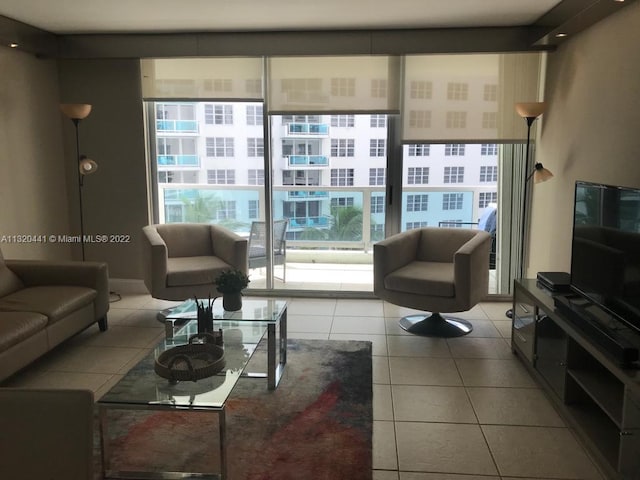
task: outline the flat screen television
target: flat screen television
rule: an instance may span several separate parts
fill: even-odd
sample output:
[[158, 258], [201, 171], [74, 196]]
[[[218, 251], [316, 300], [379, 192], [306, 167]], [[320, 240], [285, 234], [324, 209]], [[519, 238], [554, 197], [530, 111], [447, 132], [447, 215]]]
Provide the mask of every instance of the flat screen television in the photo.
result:
[[640, 188], [632, 188], [577, 181], [575, 187], [574, 223], [573, 227], [570, 281], [571, 289], [635, 331], [640, 333]]

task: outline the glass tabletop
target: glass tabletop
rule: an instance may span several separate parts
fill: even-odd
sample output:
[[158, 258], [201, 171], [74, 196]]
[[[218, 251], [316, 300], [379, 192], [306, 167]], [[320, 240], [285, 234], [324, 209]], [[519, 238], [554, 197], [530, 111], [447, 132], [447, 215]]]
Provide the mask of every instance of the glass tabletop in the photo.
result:
[[97, 403], [113, 405], [137, 405], [141, 407], [167, 407], [197, 409], [211, 409], [222, 408], [231, 391], [237, 382], [267, 329], [268, 322], [254, 322], [220, 321], [215, 323], [215, 330], [222, 329], [226, 364], [224, 369], [219, 374], [194, 381], [181, 381], [173, 384], [167, 379], [155, 373], [154, 367], [156, 358], [167, 349], [188, 343], [189, 337], [197, 332], [197, 321], [187, 321], [172, 338], [163, 340], [143, 359], [135, 366], [108, 392]]
[[[278, 322], [284, 311], [287, 305], [286, 300], [276, 299], [263, 299], [243, 298], [241, 310], [235, 311], [225, 311], [222, 306], [222, 298], [216, 298], [213, 303], [213, 313], [214, 319], [234, 320], [239, 321]], [[189, 299], [169, 311], [166, 316], [166, 320], [175, 321], [185, 319], [193, 319], [197, 317], [197, 308], [195, 299]], [[197, 299], [205, 305], [207, 304], [207, 299]]]

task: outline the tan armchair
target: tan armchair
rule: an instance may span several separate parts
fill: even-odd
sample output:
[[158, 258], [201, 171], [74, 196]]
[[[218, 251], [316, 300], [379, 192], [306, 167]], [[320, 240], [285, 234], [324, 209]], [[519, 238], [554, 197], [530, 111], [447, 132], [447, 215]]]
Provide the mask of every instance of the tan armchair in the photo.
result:
[[459, 312], [469, 310], [488, 294], [489, 256], [492, 238], [486, 231], [466, 229], [425, 227], [400, 233], [374, 244], [374, 293], [380, 298], [396, 305], [432, 312], [431, 315], [422, 314], [403, 317], [399, 325], [408, 332], [420, 335], [448, 337], [460, 336], [471, 332], [473, 328], [469, 322], [459, 318], [441, 316], [440, 312]]
[[220, 272], [230, 269], [238, 269], [247, 274], [248, 269], [247, 252], [247, 240], [221, 226], [210, 224], [181, 224], [162, 224], [150, 225], [143, 228], [143, 265], [144, 281], [152, 297], [166, 300], [181, 301], [196, 296], [203, 298], [221, 296], [213, 282]]

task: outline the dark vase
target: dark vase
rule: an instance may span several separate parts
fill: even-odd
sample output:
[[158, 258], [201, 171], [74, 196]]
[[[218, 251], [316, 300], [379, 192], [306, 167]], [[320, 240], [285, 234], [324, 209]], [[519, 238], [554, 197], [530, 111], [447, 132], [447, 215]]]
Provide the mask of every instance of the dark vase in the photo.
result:
[[235, 293], [223, 293], [223, 306], [224, 310], [229, 311], [236, 311], [242, 309], [242, 296], [240, 292]]
[[197, 319], [197, 325], [198, 333], [213, 333], [213, 315], [209, 312], [198, 312]]

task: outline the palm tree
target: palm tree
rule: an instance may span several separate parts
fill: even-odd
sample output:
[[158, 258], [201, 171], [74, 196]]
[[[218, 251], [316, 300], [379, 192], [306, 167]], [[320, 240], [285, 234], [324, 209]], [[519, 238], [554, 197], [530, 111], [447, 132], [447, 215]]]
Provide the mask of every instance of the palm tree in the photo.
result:
[[185, 206], [184, 211], [184, 222], [203, 223], [210, 223], [215, 220], [217, 211], [221, 208], [221, 202], [216, 195], [204, 196], [199, 194], [194, 197], [185, 195], [181, 196], [181, 200]]
[[332, 207], [331, 210], [332, 219], [329, 234], [330, 240], [345, 241], [358, 241], [362, 240], [363, 217], [363, 212], [360, 207], [349, 206], [345, 207]]

